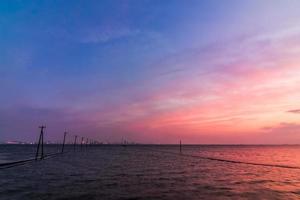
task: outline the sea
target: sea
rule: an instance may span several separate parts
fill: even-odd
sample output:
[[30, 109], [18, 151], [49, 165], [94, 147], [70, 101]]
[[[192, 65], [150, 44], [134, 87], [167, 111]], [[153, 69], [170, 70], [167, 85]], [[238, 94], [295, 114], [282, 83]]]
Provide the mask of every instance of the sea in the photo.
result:
[[[100, 199], [119, 200], [145, 200], [152, 199], [175, 200], [222, 199], [281, 199], [285, 200], [292, 199], [300, 199], [300, 146], [294, 145], [189, 145], [183, 145], [180, 152], [180, 145], [109, 145], [79, 146], [66, 145], [63, 153], [41, 160], [29, 162], [21, 165], [0, 169], [0, 200], [6, 200], [59, 199], [64, 200], [71, 199], [77, 200], [81, 199], [96, 200]], [[0, 164], [31, 158], [35, 156], [36, 150], [36, 145], [0, 145]], [[45, 145], [44, 150], [45, 155], [61, 151], [61, 145]]]

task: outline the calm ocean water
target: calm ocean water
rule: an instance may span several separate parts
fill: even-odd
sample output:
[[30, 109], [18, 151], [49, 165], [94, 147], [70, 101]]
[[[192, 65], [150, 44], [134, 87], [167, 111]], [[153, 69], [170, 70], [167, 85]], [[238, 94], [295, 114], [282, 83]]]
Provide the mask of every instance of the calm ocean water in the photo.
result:
[[[66, 150], [70, 152], [49, 159], [7, 169], [0, 170], [0, 199], [18, 199], [22, 200], [33, 199], [171, 199], [300, 199], [300, 169], [275, 167], [281, 165], [300, 167], [300, 146], [183, 146], [183, 154], [179, 155], [179, 146], [108, 146], [90, 147], [81, 151], [72, 152], [72, 146], [67, 146]], [[0, 145], [0, 163], [32, 157], [35, 152], [35, 147], [28, 145]], [[251, 165], [240, 163], [232, 163], [205, 159], [201, 159], [204, 157], [272, 165], [274, 166]], [[45, 148], [46, 153], [59, 151], [59, 146], [52, 145]]]

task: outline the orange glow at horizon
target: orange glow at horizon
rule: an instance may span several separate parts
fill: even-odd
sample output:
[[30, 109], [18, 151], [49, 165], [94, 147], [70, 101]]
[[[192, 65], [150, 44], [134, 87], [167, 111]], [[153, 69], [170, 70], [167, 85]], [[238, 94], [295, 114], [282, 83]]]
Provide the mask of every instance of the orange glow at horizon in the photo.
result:
[[[263, 41], [253, 41], [254, 48], [237, 55], [235, 51], [225, 54], [224, 56], [231, 56], [232, 61], [225, 65], [221, 65], [211, 71], [206, 72], [198, 71], [197, 65], [201, 65], [198, 59], [183, 61], [189, 63], [192, 69], [168, 75], [169, 81], [155, 91], [153, 95], [143, 101], [135, 102], [108, 113], [114, 120], [107, 122], [111, 124], [120, 124], [129, 131], [140, 132], [155, 135], [163, 134], [167, 132], [171, 135], [175, 135], [185, 131], [184, 135], [200, 136], [204, 134], [213, 135], [221, 135], [229, 137], [239, 136], [251, 138], [251, 134], [256, 136], [268, 134], [280, 135], [276, 131], [292, 130], [299, 121], [300, 115], [287, 111], [300, 108], [300, 60], [297, 56], [300, 51], [296, 43], [291, 43], [289, 37], [271, 40], [272, 45], [262, 46]], [[213, 52], [220, 56], [223, 52]], [[102, 117], [96, 115], [95, 120]], [[212, 67], [216, 65], [212, 63]]]

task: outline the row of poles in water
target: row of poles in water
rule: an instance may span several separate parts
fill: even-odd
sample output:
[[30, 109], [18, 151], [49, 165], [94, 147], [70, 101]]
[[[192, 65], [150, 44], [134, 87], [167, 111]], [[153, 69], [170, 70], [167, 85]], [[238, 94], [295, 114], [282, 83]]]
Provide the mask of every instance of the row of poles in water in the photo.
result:
[[[40, 126], [40, 133], [37, 148], [35, 158], [35, 160], [42, 159], [46, 158], [45, 157], [44, 150], [44, 128], [45, 130], [46, 126]], [[86, 139], [85, 143], [86, 147], [89, 145], [99, 144], [99, 142], [98, 141], [87, 138]], [[62, 146], [62, 148], [60, 153], [62, 153], [64, 152], [65, 144], [67, 133], [65, 130], [64, 135]], [[78, 136], [76, 135], [75, 134], [74, 139], [73, 147], [74, 151], [75, 151], [77, 144], [77, 140]], [[82, 149], [84, 142], [84, 137], [81, 138], [81, 144], [80, 142], [81, 149]]]

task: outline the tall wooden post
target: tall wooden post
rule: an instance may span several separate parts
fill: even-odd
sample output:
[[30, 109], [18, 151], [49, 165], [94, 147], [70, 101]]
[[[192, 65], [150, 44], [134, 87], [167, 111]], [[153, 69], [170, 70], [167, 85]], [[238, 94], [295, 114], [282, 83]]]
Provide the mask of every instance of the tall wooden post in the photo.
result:
[[180, 153], [182, 153], [182, 144], [180, 139]]
[[64, 133], [64, 137], [63, 142], [61, 154], [62, 153], [64, 152], [65, 141], [67, 133], [66, 130]]
[[41, 146], [41, 159], [45, 158], [44, 157], [44, 153], [43, 142], [44, 129], [47, 127], [43, 126], [38, 127], [41, 129], [40, 133], [39, 140], [36, 153], [35, 160], [36, 160], [38, 159], [40, 146]]
[[38, 158], [39, 151], [41, 140], [41, 134], [40, 132], [38, 143], [36, 154], [35, 159], [36, 161]]
[[[42, 146], [41, 159], [44, 159], [44, 138], [43, 140], [44, 137], [43, 126], [41, 127], [42, 131], [41, 130], [42, 134], [42, 140], [41, 141], [42, 143], [41, 148]], [[45, 127], [44, 126], [44, 128], [45, 128]]]
[[81, 151], [82, 149], [82, 148], [84, 137], [82, 137], [81, 142]]
[[75, 135], [74, 144], [74, 150], [75, 152], [77, 138], [77, 135]]

